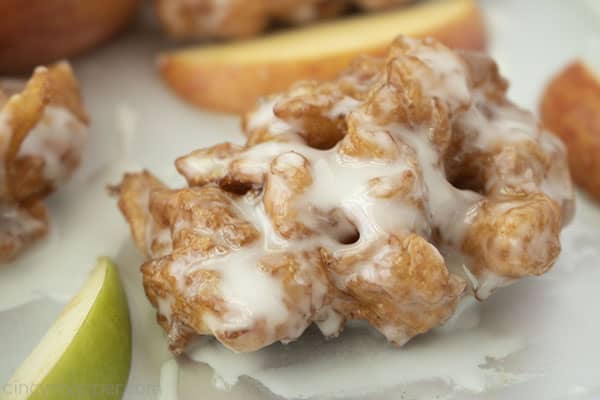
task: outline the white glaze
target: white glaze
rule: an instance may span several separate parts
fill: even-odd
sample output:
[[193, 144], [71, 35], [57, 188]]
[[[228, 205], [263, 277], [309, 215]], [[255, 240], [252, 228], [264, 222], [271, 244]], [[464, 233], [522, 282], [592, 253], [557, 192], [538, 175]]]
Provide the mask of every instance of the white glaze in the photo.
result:
[[15, 204], [0, 201], [0, 226], [3, 234], [7, 234], [10, 236], [17, 237], [22, 236], [26, 237], [44, 227], [45, 223], [33, 217], [29, 214], [21, 209]]
[[391, 348], [379, 337], [369, 334], [368, 329], [360, 324], [352, 324], [341, 338], [325, 342], [313, 333], [304, 335], [300, 341], [286, 347], [275, 345], [253, 353], [234, 354], [216, 343], [204, 343], [190, 350], [188, 356], [195, 361], [209, 364], [214, 370], [216, 375], [228, 386], [236, 384], [241, 376], [251, 377], [267, 387], [276, 395], [289, 399], [366, 397], [397, 387], [403, 387], [407, 397], [412, 395], [421, 397], [422, 389], [413, 392], [408, 385], [440, 379], [446, 384], [437, 388], [432, 393], [444, 393], [444, 385], [449, 386], [448, 393], [452, 390], [479, 393], [506, 384], [505, 374], [493, 368], [480, 368], [495, 359], [501, 359], [522, 348], [523, 343], [514, 337], [498, 337], [483, 330], [460, 330], [430, 335], [401, 349]]
[[[207, 270], [217, 271], [220, 277], [219, 286], [220, 293], [230, 307], [222, 320], [218, 321], [212, 317], [208, 324], [212, 331], [234, 331], [248, 329], [252, 329], [257, 320], [265, 320], [267, 324], [267, 329], [271, 330], [287, 320], [289, 312], [283, 301], [284, 297], [280, 282], [261, 270], [257, 265], [262, 248], [257, 247], [245, 252], [234, 252], [222, 257], [211, 259], [199, 265], [188, 264], [182, 269], [189, 273], [196, 268]], [[192, 290], [195, 288], [185, 288], [185, 290]], [[172, 267], [177, 270], [177, 265]], [[173, 274], [178, 277], [178, 273]]]
[[226, 163], [215, 156], [210, 158], [202, 159], [188, 159], [183, 163], [181, 163], [181, 167], [186, 174], [192, 175], [196, 174], [209, 175], [215, 174], [216, 175], [221, 175], [225, 173], [226, 169]]
[[343, 117], [347, 115], [356, 108], [361, 102], [349, 96], [345, 96], [343, 99], [335, 103], [334, 107], [328, 112], [327, 116], [331, 119], [335, 119], [339, 117]]
[[273, 108], [279, 99], [276, 95], [270, 99], [262, 100], [256, 110], [250, 113], [247, 118], [247, 128], [249, 131], [256, 130], [263, 128], [267, 128], [270, 134], [277, 135], [293, 132], [294, 130], [289, 124], [278, 118], [274, 114]]
[[338, 313], [330, 307], [324, 307], [315, 318], [315, 323], [318, 327], [322, 334], [326, 337], [334, 337], [340, 334], [342, 328], [345, 321], [343, 317]]
[[444, 241], [457, 245], [461, 244], [465, 232], [470, 222], [470, 214], [482, 198], [479, 194], [466, 190], [460, 190], [451, 185], [446, 178], [444, 171], [440, 168], [442, 161], [431, 143], [427, 140], [426, 131], [419, 134], [406, 130], [403, 126], [393, 125], [388, 128], [393, 136], [404, 143], [409, 144], [416, 153], [421, 171], [424, 177], [424, 192], [433, 224], [440, 229]]
[[158, 400], [178, 400], [178, 384], [179, 368], [176, 359], [169, 359], [162, 364], [160, 371], [160, 392]]
[[412, 46], [410, 52], [433, 71], [433, 76], [421, 76], [420, 82], [426, 94], [441, 99], [449, 104], [453, 108], [469, 103], [471, 99], [471, 90], [467, 76], [467, 69], [463, 61], [456, 53], [449, 49], [433, 49], [408, 41]]
[[172, 308], [174, 301], [174, 300], [173, 296], [169, 295], [166, 296], [168, 297], [157, 297], [157, 308], [160, 314], [164, 316], [170, 324], [172, 320]]
[[54, 106], [47, 106], [42, 119], [26, 137], [21, 146], [18, 155], [38, 157], [44, 159], [44, 178], [61, 185], [70, 175], [72, 169], [65, 165], [61, 159], [66, 154], [72, 152], [77, 155], [81, 153], [87, 134], [87, 127], [69, 111], [63, 108]]
[[[27, 134], [20, 147], [17, 157], [30, 156], [41, 158], [44, 162], [43, 174], [45, 179], [51, 182], [54, 186], [62, 184], [72, 173], [72, 166], [65, 165], [63, 158], [68, 154], [73, 158], [77, 159], [81, 153], [87, 137], [87, 127], [71, 111], [59, 106], [49, 105], [44, 108], [42, 118], [32, 130]], [[11, 140], [12, 130], [8, 110], [0, 110], [0, 158], [4, 158], [5, 153]], [[24, 86], [24, 82], [20, 80], [2, 80], [1, 84], [3, 89], [7, 90], [7, 95], [20, 96], [19, 92]], [[4, 187], [5, 171], [4, 163], [0, 167], [0, 187]], [[4, 106], [5, 102], [1, 102], [0, 107]]]
[[474, 287], [474, 290], [478, 299], [483, 300], [487, 298], [497, 289], [506, 286], [515, 281], [516, 280], [506, 277], [500, 276], [489, 271], [486, 271], [477, 278], [477, 286]]

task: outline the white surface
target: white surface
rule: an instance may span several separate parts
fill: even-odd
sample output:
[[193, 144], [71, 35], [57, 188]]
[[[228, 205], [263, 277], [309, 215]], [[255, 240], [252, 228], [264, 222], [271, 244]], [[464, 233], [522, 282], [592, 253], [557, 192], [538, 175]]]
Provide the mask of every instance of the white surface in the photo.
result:
[[[431, 334], [407, 348], [414, 366], [380, 339], [358, 329], [334, 342], [323, 344], [313, 335], [290, 347], [274, 346], [262, 355], [209, 357], [221, 375], [220, 384], [234, 381], [237, 375], [250, 374], [279, 394], [313, 394], [320, 398], [340, 386], [340, 392], [370, 392], [373, 387], [385, 390], [360, 397], [372, 399], [396, 399], [403, 392], [409, 400], [412, 393], [446, 396], [507, 399], [524, 398], [563, 399], [600, 397], [600, 319], [598, 315], [600, 271], [600, 210], [580, 197], [576, 219], [564, 234], [564, 252], [554, 269], [542, 278], [527, 280], [497, 293], [478, 309], [481, 319], [476, 330], [455, 332], [439, 341]], [[172, 163], [174, 158], [191, 150], [227, 140], [242, 143], [236, 118], [199, 112], [175, 99], [162, 85], [153, 66], [154, 53], [168, 45], [153, 33], [138, 32], [75, 62], [76, 72], [83, 82], [84, 96], [93, 120], [84, 166], [71, 184], [50, 200], [54, 226], [52, 235], [14, 265], [0, 268], [0, 382], [4, 382], [49, 326], [60, 307], [82, 284], [98, 255], [107, 254], [116, 257], [129, 298], [134, 326], [134, 355], [127, 400], [158, 398], [161, 367], [170, 357], [151, 308], [141, 291], [140, 258], [127, 236], [128, 232], [112, 200], [105, 197], [104, 184], [116, 182], [122, 170], [146, 167], [170, 182], [178, 182]], [[491, 52], [497, 59], [504, 75], [511, 79], [511, 96], [521, 105], [536, 109], [541, 89], [550, 75], [574, 56], [582, 56], [600, 68], [600, 18], [596, 0], [581, 1], [483, 0], [491, 32]], [[243, 378], [227, 392], [215, 388], [210, 367], [180, 359], [179, 384], [180, 399], [262, 399], [270, 397], [265, 389]], [[463, 341], [466, 354], [472, 354], [483, 341], [470, 342], [466, 339], [486, 331], [498, 342], [481, 350], [490, 355], [512, 354], [501, 362], [487, 360], [486, 364], [500, 367], [494, 370], [478, 368], [479, 358], [470, 360], [454, 348], [441, 345], [457, 334]], [[457, 386], [475, 391], [496, 383], [501, 376], [511, 382], [522, 382], [478, 395], [453, 389]], [[413, 382], [406, 376], [418, 370], [430, 375], [427, 383]], [[419, 347], [440, 349], [430, 357], [419, 357]], [[465, 362], [476, 373], [456, 375]], [[223, 351], [211, 344], [204, 353]], [[406, 382], [403, 388], [391, 388], [394, 382]], [[464, 381], [469, 377], [485, 377], [478, 381]], [[288, 365], [286, 369], [272, 369], [273, 365]], [[458, 368], [445, 368], [442, 361]]]

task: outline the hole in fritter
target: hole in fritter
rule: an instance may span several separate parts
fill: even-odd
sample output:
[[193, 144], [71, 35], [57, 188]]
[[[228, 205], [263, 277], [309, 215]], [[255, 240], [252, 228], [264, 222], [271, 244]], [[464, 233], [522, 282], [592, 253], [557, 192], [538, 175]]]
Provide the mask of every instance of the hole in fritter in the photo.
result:
[[337, 239], [339, 243], [346, 245], [354, 244], [355, 243], [359, 241], [360, 237], [359, 231], [355, 231], [354, 233], [347, 235], [345, 235], [341, 236]]
[[321, 231], [341, 244], [351, 244], [355, 243], [359, 240], [360, 235], [356, 227], [345, 215], [341, 210], [336, 209], [326, 214], [321, 215], [319, 227]]
[[307, 123], [305, 121], [305, 130], [299, 134], [306, 140], [307, 145], [313, 148], [321, 150], [327, 150], [332, 148], [345, 136], [345, 129], [341, 129], [339, 125], [342, 125], [343, 123], [336, 124], [335, 122], [324, 118], [317, 120], [312, 120]]
[[487, 159], [483, 156], [479, 154], [471, 154], [458, 157], [447, 157], [444, 163], [445, 171], [448, 180], [456, 189], [472, 191], [481, 194], [485, 194], [485, 171], [487, 163]]
[[231, 193], [238, 195], [243, 195], [247, 194], [250, 190], [254, 188], [253, 184], [236, 181], [230, 180], [221, 181], [219, 186], [224, 190]]
[[472, 171], [466, 171], [454, 177], [449, 178], [449, 182], [458, 189], [472, 191], [481, 194], [485, 194], [485, 185], [483, 179], [478, 174], [468, 173]]

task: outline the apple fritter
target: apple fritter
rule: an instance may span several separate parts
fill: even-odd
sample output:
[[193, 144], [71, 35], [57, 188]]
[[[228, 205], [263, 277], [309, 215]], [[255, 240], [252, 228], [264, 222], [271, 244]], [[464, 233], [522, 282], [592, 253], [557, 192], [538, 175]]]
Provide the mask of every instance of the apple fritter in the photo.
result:
[[545, 126], [563, 140], [569, 151], [569, 163], [573, 179], [579, 186], [596, 199], [600, 201], [600, 75], [590, 66], [581, 61], [574, 61], [568, 65], [554, 77], [550, 81], [543, 95], [540, 108], [541, 118]]
[[87, 115], [82, 105], [77, 82], [68, 63], [59, 63], [49, 67], [38, 67], [26, 84], [16, 81], [0, 82], [0, 218], [0, 262], [14, 259], [20, 251], [35, 240], [45, 235], [48, 229], [48, 216], [42, 200], [67, 180], [79, 164], [82, 149], [86, 136]]
[[399, 345], [447, 321], [463, 296], [472, 295], [482, 300], [498, 288], [526, 276], [541, 275], [552, 265], [560, 250], [559, 232], [573, 214], [573, 191], [563, 144], [544, 131], [532, 115], [506, 99], [507, 84], [490, 58], [478, 53], [456, 52], [431, 39], [397, 38], [384, 58], [361, 57], [335, 80], [327, 82], [300, 82], [284, 93], [267, 98], [243, 119], [247, 141], [244, 147], [226, 143], [194, 151], [176, 160], [176, 168], [186, 179], [189, 187], [171, 190], [146, 172], [127, 175], [121, 184], [119, 204], [132, 229], [135, 241], [148, 257], [142, 268], [145, 291], [158, 312], [158, 321], [168, 334], [170, 349], [180, 353], [196, 335], [212, 335], [233, 351], [253, 351], [277, 341], [287, 342], [296, 339], [313, 322], [328, 336], [339, 335], [346, 320], [366, 320], [390, 341]]
[[224, 38], [241, 38], [255, 35], [263, 31], [273, 23], [301, 24], [316, 20], [332, 17], [348, 11], [353, 7], [358, 7], [363, 10], [370, 11], [385, 10], [411, 2], [412, 0], [251, 0], [155, 0], [155, 7], [160, 20], [165, 30], [173, 37], [186, 38], [203, 38], [207, 37]]

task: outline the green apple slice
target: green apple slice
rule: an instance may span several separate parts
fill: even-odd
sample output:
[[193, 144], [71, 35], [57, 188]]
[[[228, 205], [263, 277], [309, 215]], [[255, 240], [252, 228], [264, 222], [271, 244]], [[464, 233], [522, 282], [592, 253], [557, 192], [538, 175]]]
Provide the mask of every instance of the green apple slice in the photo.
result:
[[128, 378], [131, 359], [131, 329], [127, 301], [115, 265], [107, 258], [101, 258], [81, 290], [69, 303], [37, 346], [11, 378], [0, 393], [0, 399], [5, 400], [105, 400], [121, 398]]

